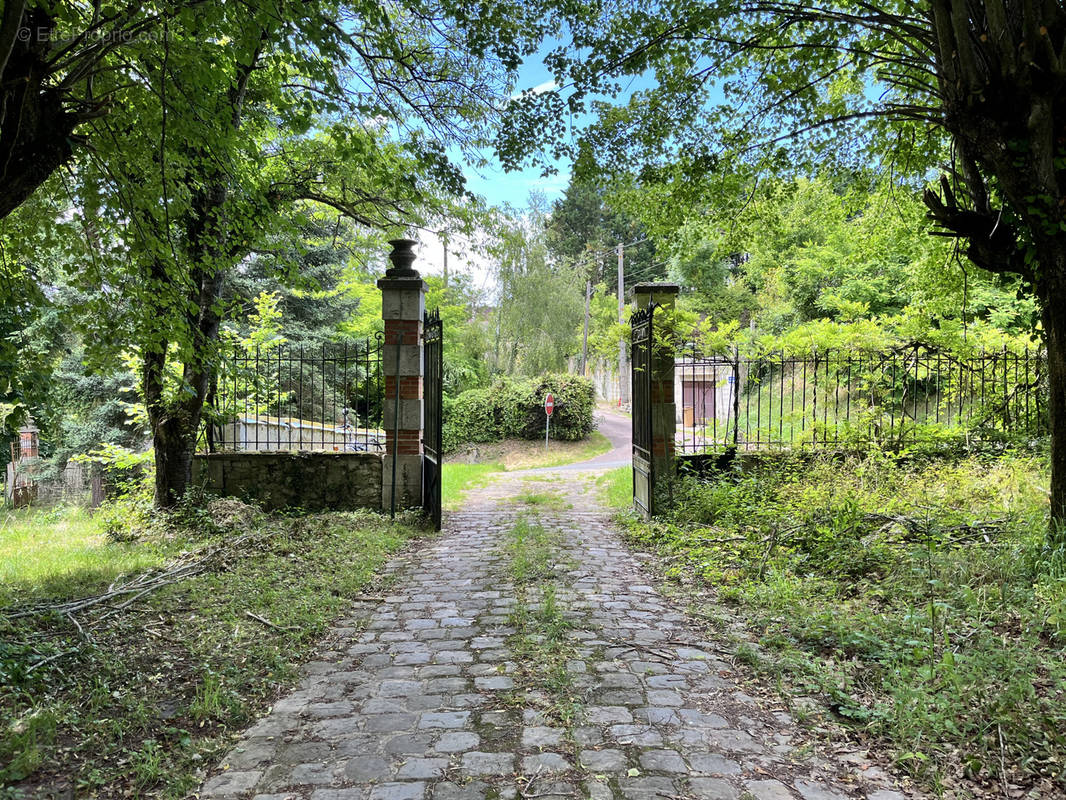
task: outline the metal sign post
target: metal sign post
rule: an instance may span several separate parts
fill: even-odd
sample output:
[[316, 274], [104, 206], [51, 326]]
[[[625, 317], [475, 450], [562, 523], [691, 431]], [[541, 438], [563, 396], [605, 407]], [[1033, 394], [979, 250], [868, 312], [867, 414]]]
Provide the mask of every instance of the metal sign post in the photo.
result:
[[548, 393], [545, 398], [544, 403], [544, 408], [546, 416], [545, 450], [548, 450], [548, 445], [550, 426], [550, 419], [554, 409], [555, 401], [552, 393]]

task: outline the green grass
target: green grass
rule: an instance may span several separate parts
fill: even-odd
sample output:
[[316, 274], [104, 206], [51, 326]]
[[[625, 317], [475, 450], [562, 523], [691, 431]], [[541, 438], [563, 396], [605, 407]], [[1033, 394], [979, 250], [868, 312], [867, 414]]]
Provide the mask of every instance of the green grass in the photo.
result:
[[[551, 440], [546, 449], [543, 440], [519, 440], [511, 439], [498, 442], [482, 444], [477, 446], [484, 462], [496, 464], [500, 471], [514, 471], [567, 465], [590, 459], [611, 451], [612, 445], [605, 435], [595, 431], [584, 440], [573, 441]], [[447, 455], [444, 463], [449, 463]]]
[[442, 467], [442, 506], [448, 510], [455, 510], [461, 507], [463, 499], [468, 490], [485, 486], [491, 479], [491, 474], [504, 471], [502, 465], [494, 463], [473, 464], [453, 463], [445, 461]]
[[[442, 470], [442, 503], [445, 510], [457, 510], [461, 508], [465, 495], [469, 490], [486, 486], [494, 473], [565, 465], [586, 460], [611, 450], [610, 441], [602, 434], [595, 432], [588, 439], [581, 442], [552, 443], [546, 452], [542, 443], [530, 442], [525, 443], [528, 447], [519, 455], [512, 454], [513, 463], [510, 469], [498, 462], [467, 464], [445, 460]], [[558, 450], [559, 443], [566, 447], [565, 451]], [[539, 503], [534, 497], [529, 504], [534, 505]]]
[[596, 484], [599, 491], [602, 503], [609, 508], [619, 510], [632, 508], [633, 498], [632, 475], [632, 468], [627, 466], [610, 470], [596, 477]]
[[559, 541], [559, 535], [530, 520], [527, 515], [522, 515], [508, 531], [506, 549], [510, 557], [510, 568], [515, 585], [523, 589], [530, 583], [547, 580], [552, 577], [555, 560], [553, 556], [554, 550]]
[[513, 499], [518, 504], [555, 511], [561, 511], [574, 507], [562, 496], [553, 492], [538, 492], [525, 490], [516, 494]]
[[52, 596], [74, 596], [80, 593], [91, 593], [107, 585], [120, 575], [160, 564], [169, 555], [181, 550], [180, 542], [169, 540], [134, 544], [111, 541], [105, 532], [100, 517], [92, 517], [86, 509], [59, 507], [51, 510], [24, 509], [0, 512], [0, 607], [19, 601], [29, 601]]
[[[385, 559], [419, 531], [407, 517], [395, 522], [368, 512], [303, 515], [267, 515], [250, 510], [241, 516], [194, 514], [154, 529], [147, 540], [122, 546], [135, 564], [141, 548], [145, 563], [157, 564], [159, 553], [178, 544], [189, 551], [210, 543], [229, 543], [207, 570], [139, 598], [121, 613], [105, 618], [85, 611], [78, 617], [84, 636], [69, 618], [51, 614], [14, 618], [0, 610], [0, 798], [16, 787], [32, 798], [45, 790], [62, 793], [68, 786], [74, 796], [179, 798], [196, 789], [197, 771], [219, 759], [240, 732], [296, 682], [299, 665], [310, 658], [331, 622], [346, 612], [355, 596], [380, 592], [375, 576]], [[58, 579], [49, 584], [52, 599], [69, 599], [100, 579], [98, 558], [84, 560], [85, 575], [72, 570], [63, 573], [69, 592], [62, 593]], [[52, 530], [35, 541], [64, 543], [60, 535]], [[32, 595], [35, 582], [20, 584]]]
[[794, 697], [819, 698], [821, 713], [891, 751], [898, 765], [936, 793], [959, 787], [976, 794], [1011, 783], [1045, 796], [1066, 791], [1066, 702], [1066, 580], [1061, 557], [1045, 554], [1047, 464], [1032, 456], [896, 461], [883, 457], [777, 461], [744, 474], [728, 473], [708, 482], [681, 481], [676, 509], [654, 524], [629, 521], [630, 536], [659, 549], [668, 560], [667, 574], [692, 586], [706, 618], [721, 621], [738, 613], [747, 621], [752, 641], [737, 658], [750, 663], [789, 700]]

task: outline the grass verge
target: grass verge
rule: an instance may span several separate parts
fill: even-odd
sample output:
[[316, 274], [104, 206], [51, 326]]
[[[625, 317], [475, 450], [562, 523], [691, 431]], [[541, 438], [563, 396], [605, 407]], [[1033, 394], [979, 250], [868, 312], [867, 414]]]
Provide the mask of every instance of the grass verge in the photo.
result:
[[601, 502], [607, 507], [614, 510], [623, 510], [631, 508], [633, 501], [632, 468], [627, 466], [607, 471], [596, 477], [596, 485], [599, 491]]
[[29, 508], [0, 512], [0, 609], [16, 601], [25, 602], [52, 596], [68, 596], [95, 591], [123, 574], [156, 566], [182, 550], [181, 537], [168, 537], [137, 543], [115, 541], [107, 535], [99, 515], [94, 517], [84, 508], [61, 507], [45, 510]]
[[892, 753], [898, 766], [938, 793], [1057, 796], [1066, 791], [1062, 768], [1066, 761], [1066, 574], [1061, 559], [1045, 554], [1046, 464], [1037, 458], [1020, 454], [996, 460], [973, 458], [950, 461], [897, 461], [882, 457], [779, 462], [706, 482], [682, 481], [675, 509], [655, 524], [627, 521], [632, 539], [659, 549], [670, 576], [693, 587], [706, 617], [725, 625], [739, 613], [747, 622], [752, 639], [736, 652], [782, 694], [799, 716], [836, 721], [859, 742], [878, 741]]
[[[231, 745], [235, 737], [295, 681], [298, 665], [309, 658], [332, 620], [342, 614], [354, 597], [367, 590], [388, 554], [402, 547], [418, 530], [406, 520], [391, 521], [371, 513], [335, 513], [297, 516], [265, 515], [233, 501], [219, 501], [225, 513], [198, 517], [194, 525], [169, 525], [155, 540], [130, 544], [131, 548], [185, 549], [184, 564], [209, 547], [214, 554], [200, 573], [158, 588], [113, 615], [104, 604], [71, 616], [46, 611], [18, 617], [19, 607], [9, 605], [0, 613], [0, 797], [127, 796], [178, 799], [194, 789], [207, 768]], [[60, 576], [49, 583], [49, 595], [56, 602], [76, 597], [102, 575], [89, 563], [91, 577], [67, 575], [69, 592], [61, 592]]]
[[447, 510], [456, 510], [460, 508], [466, 493], [471, 489], [485, 486], [489, 481], [493, 473], [503, 471], [503, 465], [496, 463], [480, 463], [474, 464], [454, 463], [445, 461], [442, 467], [442, 507]]

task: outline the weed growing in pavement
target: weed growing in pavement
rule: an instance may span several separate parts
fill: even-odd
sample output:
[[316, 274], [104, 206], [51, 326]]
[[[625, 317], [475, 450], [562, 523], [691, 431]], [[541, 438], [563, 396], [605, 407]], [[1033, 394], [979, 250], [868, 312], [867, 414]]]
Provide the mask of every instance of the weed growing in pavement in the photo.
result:
[[556, 565], [565, 561], [559, 548], [562, 542], [561, 533], [544, 528], [536, 519], [524, 514], [519, 517], [508, 532], [505, 547], [509, 557], [509, 566], [516, 593], [516, 602], [509, 621], [516, 631], [508, 640], [517, 668], [514, 702], [523, 704], [535, 693], [543, 693], [541, 713], [548, 722], [564, 726], [571, 749], [575, 749], [571, 730], [581, 704], [566, 663], [576, 658], [574, 645], [567, 635], [570, 626], [559, 603]]
[[558, 494], [550, 492], [535, 492], [526, 490], [518, 493], [514, 497], [515, 502], [536, 508], [542, 508], [547, 510], [558, 511], [572, 508], [572, 504], [566, 501], [564, 497]]

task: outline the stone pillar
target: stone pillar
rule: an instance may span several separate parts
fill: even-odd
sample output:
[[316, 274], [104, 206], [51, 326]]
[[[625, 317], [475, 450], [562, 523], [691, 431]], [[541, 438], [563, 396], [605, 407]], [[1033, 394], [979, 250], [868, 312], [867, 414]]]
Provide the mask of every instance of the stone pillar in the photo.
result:
[[423, 413], [423, 384], [424, 366], [422, 334], [425, 305], [425, 284], [413, 266], [415, 240], [399, 239], [390, 241], [393, 248], [390, 258], [393, 265], [377, 283], [382, 293], [382, 316], [384, 323], [382, 366], [385, 380], [383, 424], [386, 432], [386, 456], [383, 464], [382, 505], [384, 510], [391, 510], [395, 488], [395, 509], [419, 507], [422, 503]]
[[663, 509], [672, 500], [673, 488], [676, 476], [675, 445], [676, 406], [675, 399], [675, 356], [673, 348], [662, 344], [662, 335], [668, 322], [667, 313], [674, 310], [680, 285], [671, 283], [639, 283], [634, 286], [634, 306], [636, 310], [644, 310], [653, 302], [659, 306], [653, 317], [651, 396], [652, 449], [654, 485], [651, 490], [654, 500], [653, 509]]

